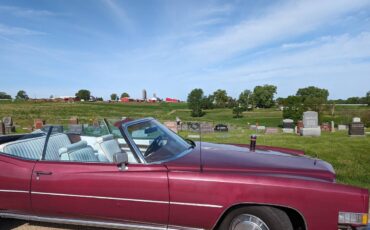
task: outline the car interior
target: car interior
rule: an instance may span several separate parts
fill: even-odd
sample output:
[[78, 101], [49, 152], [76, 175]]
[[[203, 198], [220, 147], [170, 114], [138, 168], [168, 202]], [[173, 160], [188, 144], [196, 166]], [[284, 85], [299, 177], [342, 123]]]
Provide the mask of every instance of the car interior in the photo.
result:
[[[131, 151], [129, 147], [123, 138], [113, 134], [101, 132], [97, 134], [105, 134], [99, 136], [86, 132], [80, 134], [76, 134], [65, 132], [61, 133], [57, 132], [51, 134], [48, 140], [45, 152], [45, 160], [52, 161], [94, 162], [114, 163], [114, 154], [119, 153], [127, 153], [129, 163], [137, 163], [139, 162], [137, 158]], [[0, 144], [0, 152], [10, 155], [26, 159], [37, 160], [41, 159], [44, 150], [47, 134], [47, 133], [37, 129], [32, 135], [24, 135], [20, 138], [16, 140], [13, 140]]]

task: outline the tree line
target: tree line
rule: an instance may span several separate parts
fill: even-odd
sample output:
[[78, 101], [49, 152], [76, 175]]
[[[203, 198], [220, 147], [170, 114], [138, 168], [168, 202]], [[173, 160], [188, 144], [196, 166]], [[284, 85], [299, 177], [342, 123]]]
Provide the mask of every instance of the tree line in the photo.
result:
[[[75, 97], [81, 100], [88, 101], [92, 98], [91, 92], [89, 90], [85, 89], [80, 89], [79, 91], [75, 93]], [[23, 90], [19, 90], [16, 95], [15, 98], [15, 100], [28, 100], [30, 99], [27, 93]], [[116, 93], [111, 94], [110, 96], [111, 100], [116, 101], [120, 99], [121, 98], [126, 97], [130, 97], [128, 93], [124, 92], [125, 93], [122, 93], [120, 98], [118, 96]], [[12, 96], [5, 92], [0, 92], [0, 99], [12, 100], [13, 99]], [[103, 98], [101, 97], [94, 97], [94, 100], [103, 101]], [[49, 98], [53, 98], [52, 94]]]
[[253, 91], [247, 89], [241, 92], [237, 99], [228, 96], [226, 90], [219, 89], [207, 96], [206, 96], [201, 88], [193, 89], [188, 95], [187, 101], [189, 109], [191, 109], [191, 116], [196, 117], [201, 117], [206, 113], [203, 111], [215, 108], [229, 108], [233, 110], [234, 117], [237, 118], [242, 117], [242, 113], [248, 110], [252, 110], [255, 108], [270, 108], [276, 106], [281, 106], [283, 109], [283, 117], [297, 120], [301, 119], [304, 111], [311, 110], [321, 113], [325, 104], [366, 104], [370, 107], [370, 91], [362, 98], [351, 97], [346, 100], [328, 100], [329, 92], [328, 90], [312, 86], [298, 89], [295, 95], [292, 95], [285, 98], [281, 98], [274, 99], [277, 89], [277, 87], [273, 85], [265, 85], [261, 86], [256, 86]]
[[189, 93], [187, 98], [188, 106], [191, 110], [191, 115], [194, 117], [200, 117], [205, 114], [203, 110], [207, 109], [220, 108], [228, 108], [233, 109], [234, 117], [240, 117], [243, 111], [252, 110], [256, 107], [263, 108], [271, 108], [274, 104], [274, 96], [277, 91], [277, 87], [273, 85], [264, 85], [262, 86], [256, 86], [253, 91], [247, 89], [241, 92], [237, 99], [232, 97], [227, 94], [226, 90], [218, 89], [213, 93], [207, 96], [204, 93], [202, 89], [198, 88], [193, 90]]

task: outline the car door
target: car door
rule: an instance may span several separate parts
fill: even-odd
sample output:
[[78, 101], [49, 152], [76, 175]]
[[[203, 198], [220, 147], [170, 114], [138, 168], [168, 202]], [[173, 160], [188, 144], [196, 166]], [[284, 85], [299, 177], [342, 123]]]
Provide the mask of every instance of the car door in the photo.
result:
[[168, 221], [169, 207], [169, 200], [167, 170], [163, 165], [130, 164], [126, 169], [120, 170], [116, 164], [67, 162], [40, 161], [36, 163], [32, 179], [31, 191], [32, 197], [32, 208], [40, 216], [65, 217], [75, 219], [127, 222], [144, 223], [153, 223], [165, 227]]
[[30, 213], [30, 180], [35, 161], [21, 159], [0, 154], [0, 210], [12, 213], [22, 214], [26, 214]]

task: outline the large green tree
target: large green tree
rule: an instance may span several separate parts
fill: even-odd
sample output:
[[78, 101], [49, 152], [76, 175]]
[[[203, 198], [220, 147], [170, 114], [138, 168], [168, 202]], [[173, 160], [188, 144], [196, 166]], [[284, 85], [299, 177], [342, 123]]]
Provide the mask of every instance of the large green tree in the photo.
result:
[[129, 97], [131, 96], [127, 93], [125, 92], [121, 94], [121, 98]]
[[16, 96], [16, 99], [19, 100], [28, 100], [29, 98], [29, 97], [25, 91], [24, 90], [20, 90], [20, 92], [19, 90]]
[[244, 109], [242, 110], [253, 109], [253, 95], [251, 91], [249, 90], [244, 90], [239, 96], [239, 97], [238, 101], [241, 106]]
[[321, 112], [322, 108], [323, 105], [327, 103], [329, 94], [328, 90], [312, 86], [304, 88], [301, 88], [297, 91], [296, 96], [300, 97], [305, 108], [306, 109]]
[[197, 89], [193, 89], [188, 95], [188, 96], [187, 100], [189, 109], [191, 109], [191, 116], [196, 117], [200, 117], [204, 115], [203, 109], [203, 105], [205, 97], [204, 96], [203, 90], [199, 88], [195, 88]]
[[277, 91], [277, 87], [273, 85], [264, 85], [262, 86], [256, 86], [254, 89], [253, 94], [254, 102], [257, 107], [264, 108], [269, 108], [273, 106], [274, 104], [274, 95], [275, 95]]
[[366, 95], [366, 100], [369, 107], [370, 105], [370, 91], [368, 91]]
[[208, 95], [210, 96], [205, 96], [202, 101], [202, 109], [213, 109], [214, 107], [214, 96], [212, 95]]
[[281, 100], [284, 107], [283, 112], [283, 118], [288, 119], [286, 118], [292, 119], [295, 121], [302, 119], [302, 114], [303, 116], [304, 109], [301, 98], [298, 96], [289, 96], [286, 98]]
[[74, 95], [78, 98], [82, 100], [89, 101], [87, 100], [91, 100], [90, 99], [91, 94], [89, 90], [83, 89], [80, 90]]
[[119, 99], [117, 94], [115, 93], [114, 93], [110, 95], [111, 100], [113, 101], [117, 101]]
[[229, 100], [229, 97], [227, 96], [227, 92], [224, 90], [219, 89], [213, 93], [214, 99], [216, 106], [220, 108], [224, 108], [226, 107]]
[[12, 97], [6, 93], [4, 92], [0, 92], [0, 99], [12, 99]]

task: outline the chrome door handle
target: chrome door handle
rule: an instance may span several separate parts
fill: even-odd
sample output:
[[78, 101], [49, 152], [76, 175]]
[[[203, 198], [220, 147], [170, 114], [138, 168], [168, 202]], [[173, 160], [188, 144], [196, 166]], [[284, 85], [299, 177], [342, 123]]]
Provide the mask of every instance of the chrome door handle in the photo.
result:
[[52, 172], [38, 171], [37, 171], [34, 173], [38, 176], [43, 175], [52, 175]]

